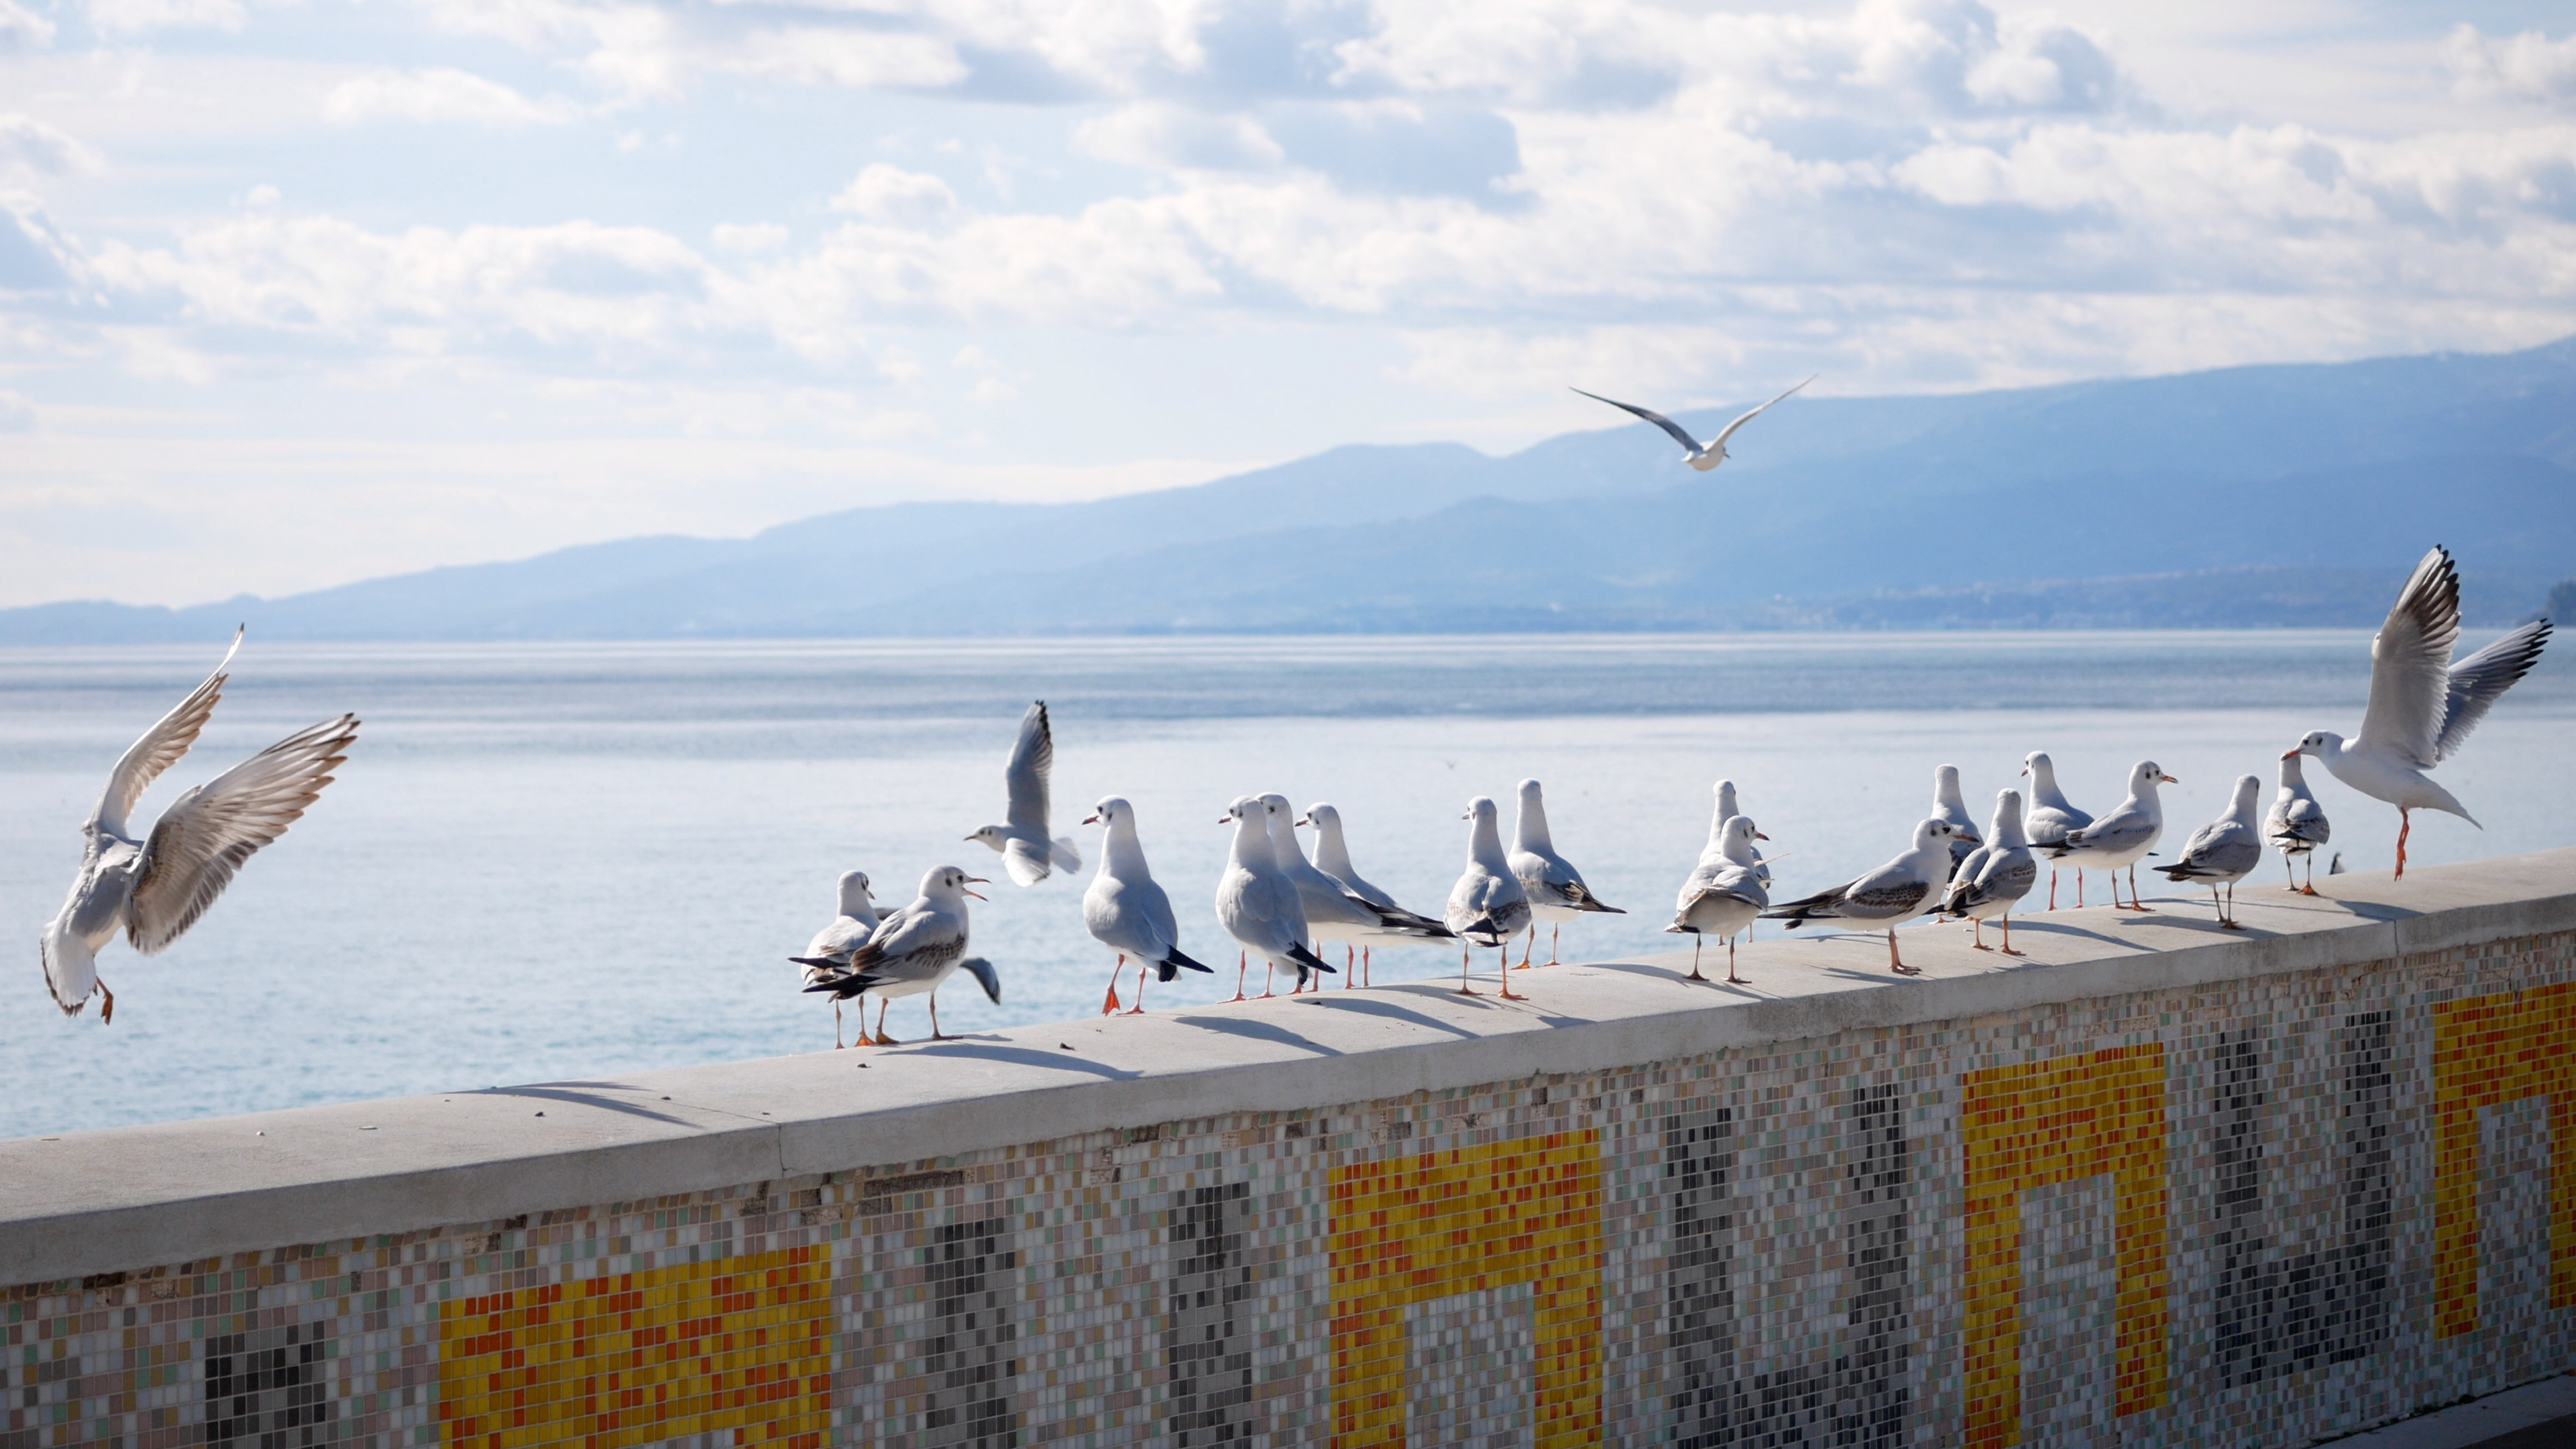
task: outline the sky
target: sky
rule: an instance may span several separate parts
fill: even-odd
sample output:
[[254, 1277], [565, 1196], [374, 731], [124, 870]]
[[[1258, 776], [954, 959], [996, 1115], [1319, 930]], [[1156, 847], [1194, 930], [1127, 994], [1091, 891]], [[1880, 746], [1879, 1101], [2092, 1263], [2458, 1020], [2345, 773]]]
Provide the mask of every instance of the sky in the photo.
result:
[[1570, 385], [1673, 410], [1761, 397], [1812, 371], [1817, 395], [1949, 391], [2249, 363], [2532, 346], [2576, 331], [2576, 25], [2562, 2], [2405, 6], [2340, 0], [2026, 6], [1942, 0], [1730, 5], [1557, 0], [0, 0], [0, 606], [79, 597], [190, 604], [648, 533], [740, 534], [816, 512], [908, 498], [1076, 499], [1194, 482], [1348, 443], [1456, 440], [1496, 452], [1611, 420]]

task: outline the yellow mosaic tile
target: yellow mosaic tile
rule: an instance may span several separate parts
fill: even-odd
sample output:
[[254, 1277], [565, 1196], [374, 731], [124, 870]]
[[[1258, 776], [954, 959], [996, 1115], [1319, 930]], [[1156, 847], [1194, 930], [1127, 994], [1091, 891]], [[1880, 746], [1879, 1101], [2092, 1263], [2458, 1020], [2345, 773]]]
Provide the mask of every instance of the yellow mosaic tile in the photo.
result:
[[1406, 1445], [1406, 1308], [1430, 1300], [1524, 1284], [1531, 1286], [1535, 1339], [1534, 1442], [1541, 1449], [1564, 1449], [1597, 1443], [1601, 1432], [1601, 1170], [1598, 1132], [1590, 1129], [1381, 1159], [1334, 1169], [1331, 1177], [1332, 1397], [1336, 1449]]
[[829, 1417], [831, 1332], [828, 1247], [816, 1245], [452, 1299], [439, 1305], [439, 1412], [443, 1442], [453, 1449], [534, 1449], [540, 1445], [610, 1449], [721, 1431], [735, 1445], [782, 1449], [819, 1449]]
[[2116, 1263], [2114, 1414], [2123, 1417], [2164, 1404], [2167, 1396], [2167, 1200], [2166, 1069], [2163, 1046], [2149, 1043], [1967, 1073], [1962, 1076], [1961, 1126], [1965, 1177], [1965, 1442], [1980, 1449], [1998, 1449], [2019, 1443], [2022, 1265], [2021, 1192], [2108, 1173], [2114, 1179]]
[[2565, 1144], [2576, 1143], [2576, 982], [2461, 999], [2434, 1006], [2436, 1335], [2450, 1338], [2478, 1327], [2480, 1114], [2484, 1109], [2533, 1098], [2547, 1098], [2553, 1161], [2550, 1177], [2550, 1307], [2576, 1306], [2576, 1169]]

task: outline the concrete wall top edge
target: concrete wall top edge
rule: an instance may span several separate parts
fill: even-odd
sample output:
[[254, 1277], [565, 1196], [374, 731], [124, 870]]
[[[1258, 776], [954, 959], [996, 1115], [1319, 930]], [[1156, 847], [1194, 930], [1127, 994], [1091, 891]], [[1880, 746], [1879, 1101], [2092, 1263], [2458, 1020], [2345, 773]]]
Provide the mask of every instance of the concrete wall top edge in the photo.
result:
[[0, 1284], [37, 1282], [265, 1247], [488, 1221], [553, 1207], [688, 1193], [766, 1179], [889, 1165], [1169, 1121], [1313, 1109], [1863, 1030], [1917, 1026], [2084, 1000], [2359, 963], [2576, 927], [2576, 848], [2379, 877], [2334, 876], [2317, 900], [2251, 885], [2238, 896], [2245, 933], [2219, 931], [2205, 905], [2162, 901], [2152, 912], [2058, 911], [2015, 923], [2020, 962], [1969, 950], [1964, 931], [1914, 928], [1900, 938], [1922, 978], [1891, 977], [1882, 936], [1808, 932], [1747, 947], [1738, 958], [1751, 987], [1682, 982], [1688, 954], [1514, 973], [1529, 1003], [1499, 1002], [1487, 969], [1472, 999], [1439, 982], [987, 1033], [952, 1041], [657, 1070], [606, 1082], [501, 1088], [0, 1142]]

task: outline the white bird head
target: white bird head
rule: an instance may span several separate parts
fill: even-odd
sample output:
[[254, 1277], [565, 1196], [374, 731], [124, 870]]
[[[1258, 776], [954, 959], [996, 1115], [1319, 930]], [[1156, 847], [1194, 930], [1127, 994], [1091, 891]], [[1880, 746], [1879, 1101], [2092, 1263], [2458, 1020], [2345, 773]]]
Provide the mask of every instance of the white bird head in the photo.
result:
[[1228, 825], [1240, 823], [1248, 816], [1262, 815], [1259, 797], [1243, 795], [1232, 801], [1218, 823]]
[[1134, 819], [1131, 805], [1123, 797], [1107, 796], [1096, 802], [1094, 812], [1083, 819], [1082, 824], [1101, 824], [1112, 830], [1116, 830], [1122, 821], [1132, 828]]
[[1956, 829], [1947, 822], [1933, 816], [1919, 823], [1915, 832], [1914, 845], [1915, 850], [1926, 850], [1938, 846], [1946, 849], [1947, 843], [1956, 836]]
[[2232, 812], [2241, 817], [2251, 818], [2263, 784], [2257, 775], [2248, 774], [2239, 777], [2235, 785]]
[[2301, 764], [2302, 750], [2294, 748], [2281, 756], [2278, 772], [2278, 783], [2286, 791], [2304, 788], [2303, 769]]
[[1005, 848], [1006, 840], [1002, 827], [995, 825], [985, 825], [963, 839], [967, 842], [981, 842], [998, 851]]
[[1295, 823], [1314, 827], [1321, 833], [1339, 832], [1340, 824], [1337, 808], [1329, 803], [1317, 802], [1309, 806], [1305, 816]]
[[2026, 756], [2021, 774], [2039, 781], [2046, 781], [2053, 778], [2053, 763], [2049, 755], [2044, 751], [2031, 751]]
[[2154, 761], [2140, 761], [2133, 769], [2130, 784], [2131, 793], [2143, 798], [2152, 797], [2160, 784], [2179, 783], [2175, 778], [2164, 773]]
[[1490, 797], [1477, 796], [1470, 800], [1461, 818], [1466, 820], [1490, 823], [1498, 820], [1498, 807]]
[[1728, 818], [1723, 827], [1723, 837], [1726, 844], [1732, 847], [1749, 848], [1751, 842], [1758, 840], [1768, 841], [1768, 837], [1761, 833], [1750, 818], [1740, 815], [1733, 815]]
[[960, 868], [952, 866], [932, 868], [924, 877], [920, 889], [920, 896], [937, 904], [953, 906], [960, 896], [983, 900], [987, 898], [967, 888], [972, 885], [990, 883], [984, 878], [972, 877]]
[[2303, 737], [2299, 743], [2283, 755], [2284, 761], [2293, 761], [2299, 755], [2322, 756], [2326, 751], [2339, 749], [2343, 742], [2342, 737], [2332, 731], [2313, 731]]
[[2006, 788], [1998, 792], [1989, 832], [1995, 847], [2004, 848], [2026, 844], [2024, 833], [2024, 800], [2018, 789]]
[[1737, 807], [1737, 787], [1731, 779], [1721, 779], [1713, 786], [1717, 807], [1724, 817], [1732, 817], [1739, 813]]
[[857, 908], [872, 906], [871, 883], [866, 873], [858, 870], [849, 870], [840, 875], [837, 886], [839, 906], [843, 915], [856, 914]]

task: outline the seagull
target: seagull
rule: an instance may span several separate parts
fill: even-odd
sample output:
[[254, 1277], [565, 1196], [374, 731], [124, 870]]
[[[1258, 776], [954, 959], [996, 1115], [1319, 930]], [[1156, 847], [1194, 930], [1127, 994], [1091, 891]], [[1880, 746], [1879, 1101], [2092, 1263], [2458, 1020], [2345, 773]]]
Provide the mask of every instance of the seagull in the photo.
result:
[[1510, 991], [1507, 942], [1532, 922], [1531, 908], [1524, 887], [1504, 853], [1499, 839], [1498, 809], [1490, 797], [1473, 797], [1463, 817], [1471, 822], [1468, 863], [1448, 898], [1444, 923], [1462, 941], [1462, 973], [1460, 995], [1475, 995], [1468, 979], [1473, 946], [1484, 946], [1500, 950], [1501, 995], [1507, 1000], [1526, 1000]]
[[1950, 875], [1949, 850], [1955, 827], [1935, 817], [1918, 823], [1909, 850], [1873, 871], [1846, 884], [1761, 913], [1760, 919], [1783, 920], [1792, 931], [1806, 920], [1834, 918], [1885, 923], [1892, 972], [1902, 975], [1921, 974], [1900, 961], [1893, 923], [1924, 912], [1937, 898], [1937, 892]]
[[2279, 794], [2265, 816], [2264, 839], [2281, 852], [2288, 873], [2294, 856], [2308, 859], [2308, 883], [2303, 888], [2293, 874], [2290, 887], [2291, 891], [2313, 896], [2313, 851], [2330, 839], [2330, 826], [2324, 811], [2304, 781], [2300, 753], [2286, 753], [2279, 764]]
[[[2162, 783], [2179, 783], [2151, 761], [2142, 761], [2133, 768], [2128, 796], [2120, 806], [2086, 826], [2071, 831], [2046, 852], [2052, 860], [2069, 860], [2113, 872], [2128, 866], [2130, 878], [2130, 910], [2149, 910], [2139, 903], [2134, 872], [2135, 863], [2152, 852], [2163, 826], [2158, 789]], [[2117, 878], [2113, 880], [2114, 909], [2119, 909]]]
[[[1315, 866], [1346, 889], [1381, 909], [1432, 925], [1438, 924], [1402, 908], [1389, 893], [1365, 880], [1352, 867], [1338, 810], [1330, 803], [1316, 802], [1297, 824], [1310, 825], [1316, 830]], [[1403, 930], [1363, 934], [1357, 937], [1361, 979], [1367, 977], [1371, 944], [1427, 939], [1427, 934]], [[1354, 983], [1346, 974], [1345, 989]], [[1443, 926], [1441, 936], [1448, 934]]]
[[[1734, 857], [1728, 842], [1726, 822], [1740, 813], [1737, 788], [1732, 779], [1721, 779], [1714, 784], [1715, 805], [1707, 841], [1700, 855], [1700, 864], [1707, 865], [1715, 861]], [[1746, 862], [1751, 863], [1760, 882], [1767, 889], [1772, 879], [1769, 862], [1746, 847], [1742, 852]]]
[[[2237, 780], [2229, 812], [2194, 832], [2175, 863], [2156, 868], [2176, 883], [2199, 882], [2211, 887], [2220, 925], [2227, 930], [2243, 929], [2232, 917], [2233, 885], [2259, 865], [2265, 844], [2256, 811], [2261, 785], [2259, 778], [2248, 773]], [[2220, 886], [2226, 887], [2226, 899], [2220, 899]]]
[[[835, 919], [814, 936], [802, 956], [790, 957], [791, 961], [804, 967], [804, 985], [808, 987], [836, 976], [848, 968], [850, 957], [873, 934], [881, 917], [873, 903], [869, 877], [861, 870], [845, 871], [838, 880], [838, 912]], [[835, 997], [836, 1049], [842, 1048], [841, 998]], [[862, 1019], [862, 1045], [870, 1044]]]
[[215, 901], [247, 858], [282, 834], [316, 800], [356, 737], [359, 721], [348, 713], [295, 733], [177, 798], [139, 841], [129, 834], [128, 816], [150, 785], [189, 751], [216, 706], [244, 632], [239, 628], [217, 669], [128, 748], [113, 767], [99, 801], [83, 824], [84, 858], [62, 908], [40, 933], [40, 963], [55, 1002], [66, 1016], [77, 1015], [94, 993], [102, 998], [101, 1023], [112, 1022], [113, 996], [96, 973], [96, 956], [122, 928], [136, 953], [153, 956], [178, 940]]
[[2454, 666], [2450, 661], [2460, 628], [2458, 573], [2448, 552], [2438, 545], [2421, 560], [2373, 641], [2371, 684], [2359, 737], [2349, 741], [2329, 731], [2310, 732], [2290, 753], [2317, 756], [2344, 785], [2399, 808], [2401, 819], [2395, 876], [2402, 879], [2412, 809], [2436, 809], [2478, 823], [2446, 789], [2424, 773], [2457, 751], [2500, 695], [2534, 667], [2553, 629], [2547, 618], [2528, 621]]
[[1146, 969], [1154, 968], [1160, 981], [1171, 982], [1182, 968], [1208, 973], [1213, 969], [1182, 953], [1176, 946], [1177, 926], [1166, 892], [1151, 876], [1137, 831], [1133, 808], [1123, 797], [1106, 796], [1082, 823], [1103, 825], [1104, 836], [1098, 869], [1082, 900], [1083, 917], [1090, 934], [1118, 955], [1101, 1014], [1120, 1010], [1114, 986], [1129, 956], [1139, 961], [1135, 1006], [1127, 1014], [1142, 1014]]
[[951, 865], [926, 872], [916, 900], [886, 915], [868, 941], [853, 952], [843, 973], [806, 987], [807, 992], [828, 993], [838, 1002], [873, 993], [881, 1004], [874, 1038], [863, 1035], [862, 1041], [882, 1045], [896, 1044], [884, 1031], [884, 1014], [890, 999], [928, 993], [933, 1042], [950, 1039], [941, 1033], [936, 1016], [936, 990], [961, 966], [976, 977], [990, 1000], [998, 1004], [1001, 998], [999, 982], [989, 962], [965, 956], [970, 929], [965, 898], [986, 899], [967, 887], [988, 882]]
[[1657, 426], [1681, 444], [1686, 454], [1684, 461], [1695, 470], [1707, 472], [1716, 468], [1729, 456], [1725, 445], [1735, 432], [1756, 416], [1814, 381], [1815, 374], [1737, 417], [1704, 446], [1687, 431], [1667, 417], [1647, 409], [1577, 389], [1571, 389], [1579, 394], [1621, 409]]
[[[1296, 885], [1281, 869], [1270, 838], [1267, 808], [1258, 796], [1238, 796], [1220, 822], [1235, 825], [1227, 864], [1218, 884], [1215, 904], [1220, 923], [1240, 944], [1237, 1000], [1243, 1000], [1243, 972], [1250, 953], [1263, 954], [1272, 977], [1282, 964], [1296, 968], [1298, 990], [1314, 972], [1334, 973], [1309, 947], [1309, 931]], [[1265, 998], [1275, 994], [1275, 982], [1266, 983]]]
[[1274, 854], [1284, 874], [1297, 888], [1309, 931], [1317, 941], [1340, 941], [1346, 944], [1346, 959], [1353, 943], [1385, 939], [1451, 939], [1451, 933], [1439, 922], [1368, 900], [1310, 862], [1294, 833], [1297, 822], [1285, 796], [1266, 794], [1261, 797]]
[[1962, 862], [1983, 842], [1976, 825], [1965, 804], [1959, 772], [1955, 765], [1943, 764], [1936, 768], [1934, 816], [1951, 824], [1956, 832], [1951, 844], [1953, 877]]
[[1705, 854], [1677, 897], [1675, 918], [1665, 931], [1694, 936], [1694, 960], [1689, 980], [1705, 980], [1698, 967], [1704, 935], [1721, 935], [1728, 947], [1728, 984], [1745, 984], [1735, 971], [1735, 937], [1749, 926], [1770, 903], [1750, 842], [1767, 839], [1748, 817], [1730, 816], [1720, 833], [1720, 849], [1713, 860]]
[[1982, 942], [1982, 920], [2001, 916], [2004, 955], [2021, 956], [2009, 945], [2009, 911], [2035, 887], [2038, 866], [2025, 833], [2023, 799], [2018, 790], [2004, 789], [1998, 793], [1993, 819], [1983, 844], [1964, 859], [1948, 884], [1940, 908], [1945, 919], [1971, 919], [1974, 949], [1992, 950]]
[[1510, 868], [1523, 888], [1532, 918], [1522, 966], [1527, 969], [1534, 946], [1536, 922], [1544, 919], [1552, 924], [1550, 965], [1557, 964], [1558, 936], [1562, 923], [1588, 913], [1626, 913], [1596, 900], [1576, 869], [1553, 849], [1539, 781], [1524, 779], [1518, 785], [1514, 846], [1508, 857]]
[[[2045, 851], [2063, 843], [2068, 832], [2090, 825], [2093, 817], [2068, 802], [2057, 785], [2050, 755], [2039, 750], [2026, 755], [2022, 774], [2032, 779], [2031, 802], [2025, 820], [2025, 835], [2034, 849]], [[2049, 910], [2055, 909], [2057, 866], [2051, 864]], [[2083, 905], [2083, 870], [2078, 865], [2078, 907]]]
[[965, 839], [983, 843], [1004, 855], [1006, 869], [1014, 881], [1026, 888], [1046, 879], [1052, 870], [1078, 871], [1082, 863], [1071, 838], [1049, 838], [1049, 779], [1054, 757], [1050, 722], [1044, 702], [1038, 700], [1024, 714], [1015, 746], [1006, 767], [1007, 824], [983, 826]]

